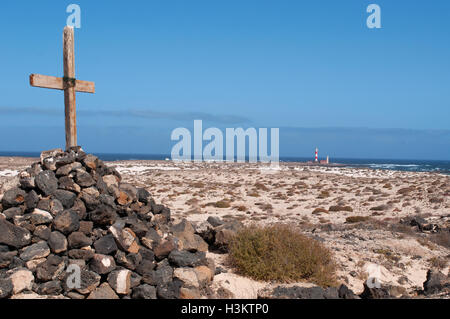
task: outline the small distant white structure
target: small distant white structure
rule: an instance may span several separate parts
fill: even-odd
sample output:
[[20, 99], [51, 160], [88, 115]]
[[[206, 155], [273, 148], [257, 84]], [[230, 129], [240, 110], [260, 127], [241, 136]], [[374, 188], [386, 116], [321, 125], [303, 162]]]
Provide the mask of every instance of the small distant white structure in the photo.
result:
[[316, 148], [315, 153], [315, 162], [318, 162], [318, 148]]
[[326, 163], [329, 164], [329, 156], [327, 155]]

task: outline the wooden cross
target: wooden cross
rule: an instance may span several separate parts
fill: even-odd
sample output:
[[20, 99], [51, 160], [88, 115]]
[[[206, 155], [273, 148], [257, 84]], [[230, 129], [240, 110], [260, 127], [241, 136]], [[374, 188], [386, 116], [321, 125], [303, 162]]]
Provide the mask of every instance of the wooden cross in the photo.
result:
[[75, 75], [74, 39], [74, 31], [73, 27], [65, 26], [63, 34], [63, 49], [64, 71], [64, 78], [34, 74], [30, 74], [30, 85], [34, 87], [46, 88], [51, 89], [64, 90], [65, 104], [65, 123], [66, 145], [66, 149], [77, 146], [76, 110], [76, 92], [95, 93], [95, 83], [91, 82], [76, 80]]

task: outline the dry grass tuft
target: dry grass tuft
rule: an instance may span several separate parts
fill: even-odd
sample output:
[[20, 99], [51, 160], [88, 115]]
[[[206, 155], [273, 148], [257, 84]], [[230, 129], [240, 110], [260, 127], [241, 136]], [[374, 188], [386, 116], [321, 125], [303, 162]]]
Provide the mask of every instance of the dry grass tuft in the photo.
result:
[[393, 262], [398, 262], [400, 259], [400, 257], [394, 253], [389, 249], [375, 249], [374, 252], [383, 256], [387, 259]]
[[256, 183], [254, 184], [256, 185], [254, 185], [257, 190], [268, 191], [270, 190], [263, 184], [258, 182]]
[[389, 206], [384, 204], [370, 208], [371, 211], [384, 211], [389, 209]]
[[405, 196], [406, 195], [407, 195], [415, 190], [415, 187], [414, 186], [410, 186], [408, 187], [402, 188], [397, 191], [397, 194], [400, 194]]
[[315, 215], [318, 214], [324, 213], [328, 214], [329, 213], [328, 210], [327, 210], [323, 208], [317, 208], [311, 213]]
[[351, 216], [346, 218], [346, 223], [355, 223], [368, 221], [370, 218], [367, 216]]
[[205, 187], [204, 183], [200, 182], [193, 182], [195, 183], [191, 183], [190, 186], [190, 187], [197, 188], [203, 188]]
[[258, 192], [256, 191], [251, 191], [247, 193], [248, 196], [253, 197], [258, 197], [260, 196]]
[[212, 206], [218, 208], [230, 208], [231, 206], [230, 201], [225, 199], [215, 202], [206, 204], [205, 206]]
[[447, 265], [448, 264], [448, 260], [445, 258], [443, 258], [437, 257], [436, 256], [431, 258], [427, 261], [431, 264], [431, 266], [440, 270], [444, 269]]
[[234, 206], [233, 208], [241, 212], [246, 211], [247, 209], [247, 207], [243, 205], [238, 205], [240, 206]]
[[429, 240], [426, 238], [420, 237], [416, 239], [418, 243], [427, 248], [430, 250], [435, 250], [436, 248], [434, 244]]
[[444, 247], [450, 249], [450, 233], [447, 231], [443, 231], [436, 234], [434, 234], [431, 236], [430, 237], [430, 241], [434, 242], [436, 244]]
[[230, 250], [229, 259], [232, 265], [236, 267], [241, 274], [257, 280], [285, 282], [293, 282], [301, 280], [308, 280], [322, 286], [330, 286], [335, 284], [335, 265], [332, 259], [331, 251], [329, 250], [319, 242], [303, 235], [293, 228], [286, 225], [266, 226], [268, 227], [251, 226], [243, 228], [235, 237], [230, 246]]
[[330, 192], [328, 191], [323, 191], [319, 194], [318, 199], [322, 199], [327, 198], [330, 196]]
[[331, 206], [329, 209], [330, 212], [338, 212], [340, 211], [353, 212], [353, 211], [352, 207], [348, 206], [343, 206], [337, 205], [335, 206]]

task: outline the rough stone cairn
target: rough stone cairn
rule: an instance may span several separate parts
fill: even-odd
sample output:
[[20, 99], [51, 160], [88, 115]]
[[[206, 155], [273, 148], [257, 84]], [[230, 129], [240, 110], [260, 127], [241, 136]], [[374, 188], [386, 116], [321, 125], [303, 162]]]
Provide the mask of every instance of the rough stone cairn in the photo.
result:
[[40, 161], [19, 174], [19, 184], [3, 194], [0, 206], [0, 298], [37, 298], [110, 299], [198, 298], [208, 296], [215, 269], [213, 262], [206, 258], [207, 244], [194, 230], [191, 224], [184, 220], [174, 226], [171, 221], [171, 211], [166, 207], [155, 203], [148, 191], [122, 182], [120, 174], [113, 168], [108, 167], [95, 156], [84, 153], [82, 149], [78, 147], [65, 152], [58, 150], [42, 152]]

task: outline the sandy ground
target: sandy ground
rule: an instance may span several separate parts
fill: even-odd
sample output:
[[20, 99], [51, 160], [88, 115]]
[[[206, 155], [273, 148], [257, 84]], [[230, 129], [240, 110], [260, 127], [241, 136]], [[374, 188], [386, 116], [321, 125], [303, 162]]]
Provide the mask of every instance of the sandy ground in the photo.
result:
[[[194, 223], [204, 221], [210, 216], [217, 216], [226, 219], [237, 219], [246, 224], [286, 223], [299, 227], [304, 233], [321, 241], [333, 251], [338, 268], [339, 281], [346, 284], [357, 293], [362, 291], [364, 282], [369, 275], [378, 277], [382, 282], [404, 287], [411, 296], [422, 287], [428, 269], [439, 263], [443, 273], [447, 274], [450, 252], [448, 236], [418, 232], [400, 223], [400, 218], [419, 215], [436, 224], [448, 227], [450, 219], [450, 177], [434, 173], [420, 173], [334, 167], [307, 167], [294, 163], [283, 163], [276, 169], [263, 164], [235, 163], [186, 163], [167, 161], [121, 161], [108, 163], [116, 167], [126, 181], [148, 189], [156, 200], [170, 207], [175, 219], [186, 218]], [[274, 284], [254, 281], [236, 274], [226, 265], [226, 255], [209, 253], [219, 266], [228, 271], [215, 277], [214, 284], [216, 288], [225, 287], [237, 298], [256, 298], [258, 290]], [[12, 183], [18, 171], [36, 160], [30, 159], [0, 158], [0, 192]], [[346, 217], [365, 216], [370, 219], [361, 223], [346, 223]], [[349, 206], [352, 211], [331, 211], [330, 206]], [[229, 207], [219, 208], [214, 204], [220, 201], [229, 202]], [[313, 212], [318, 208], [322, 208], [324, 212]], [[299, 283], [304, 286], [309, 283]]]

